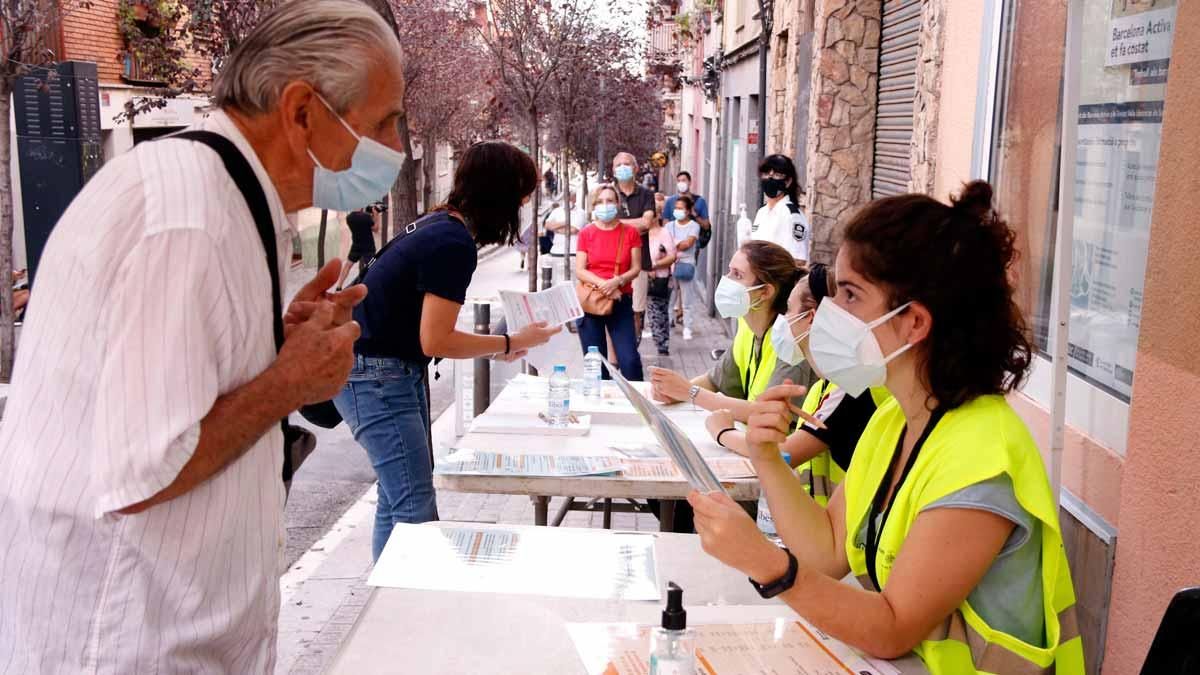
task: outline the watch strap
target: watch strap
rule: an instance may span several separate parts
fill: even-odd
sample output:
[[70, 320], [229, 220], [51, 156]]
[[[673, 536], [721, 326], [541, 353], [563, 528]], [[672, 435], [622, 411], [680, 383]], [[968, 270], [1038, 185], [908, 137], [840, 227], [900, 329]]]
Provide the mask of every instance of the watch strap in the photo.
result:
[[779, 547], [788, 555], [788, 568], [783, 576], [767, 584], [760, 584], [749, 578], [750, 583], [763, 599], [773, 598], [789, 590], [794, 586], [798, 572], [798, 559], [785, 547]]

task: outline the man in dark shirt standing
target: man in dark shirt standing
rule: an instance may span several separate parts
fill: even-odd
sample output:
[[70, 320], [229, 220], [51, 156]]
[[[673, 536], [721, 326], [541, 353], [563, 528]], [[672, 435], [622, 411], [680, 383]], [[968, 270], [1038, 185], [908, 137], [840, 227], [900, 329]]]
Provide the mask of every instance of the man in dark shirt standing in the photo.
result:
[[350, 231], [351, 239], [351, 246], [341, 272], [337, 286], [340, 291], [351, 269], [356, 263], [362, 266], [369, 262], [374, 256], [377, 250], [374, 235], [377, 228], [375, 218], [380, 209], [373, 205], [362, 209], [351, 212], [346, 216], [346, 223]]
[[652, 267], [651, 254], [649, 247], [648, 232], [656, 213], [654, 192], [636, 183], [637, 162], [633, 155], [627, 152], [620, 152], [613, 158], [613, 175], [617, 182], [620, 205], [618, 217], [622, 224], [636, 227], [641, 234], [642, 272], [633, 282], [633, 307], [637, 334], [641, 336], [644, 323], [644, 314], [647, 306], [648, 272]]

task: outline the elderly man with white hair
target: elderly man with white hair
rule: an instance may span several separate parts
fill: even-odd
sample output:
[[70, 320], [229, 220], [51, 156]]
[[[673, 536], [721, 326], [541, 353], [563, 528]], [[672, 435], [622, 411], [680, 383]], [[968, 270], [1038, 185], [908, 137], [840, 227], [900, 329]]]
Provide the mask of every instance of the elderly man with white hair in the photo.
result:
[[[329, 295], [341, 262], [333, 261], [297, 295], [282, 322], [276, 320], [280, 298], [266, 260], [274, 259], [282, 276], [291, 257], [289, 214], [313, 206], [349, 211], [381, 197], [402, 164], [397, 127], [403, 92], [400, 45], [381, 15], [355, 0], [309, 0], [286, 3], [269, 13], [225, 62], [214, 87], [216, 108], [195, 127], [218, 136], [174, 138], [143, 144], [106, 165], [85, 187], [60, 220], [46, 248], [23, 333], [0, 441], [0, 673], [270, 672], [274, 669], [283, 545], [282, 418], [302, 405], [327, 399], [339, 391], [353, 363], [353, 343], [360, 332], [349, 312], [366, 293], [360, 288]], [[243, 161], [240, 180], [215, 148], [223, 144]], [[282, 348], [277, 352], [275, 327], [281, 323]]]

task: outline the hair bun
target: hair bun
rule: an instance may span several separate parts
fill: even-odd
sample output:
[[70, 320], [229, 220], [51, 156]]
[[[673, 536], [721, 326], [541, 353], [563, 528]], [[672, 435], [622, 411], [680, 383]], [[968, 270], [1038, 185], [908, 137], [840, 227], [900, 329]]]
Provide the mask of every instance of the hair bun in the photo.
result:
[[982, 223], [987, 223], [994, 219], [995, 213], [992, 206], [993, 194], [993, 188], [988, 182], [981, 180], [974, 180], [965, 184], [959, 194], [951, 197], [951, 202], [954, 209], [968, 214], [974, 219]]

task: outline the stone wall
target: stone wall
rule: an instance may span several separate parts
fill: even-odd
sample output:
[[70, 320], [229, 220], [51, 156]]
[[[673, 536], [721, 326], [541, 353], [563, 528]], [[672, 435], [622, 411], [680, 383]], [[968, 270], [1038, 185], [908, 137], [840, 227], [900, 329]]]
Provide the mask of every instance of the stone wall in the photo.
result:
[[860, 206], [869, 201], [873, 164], [873, 151], [882, 2], [878, 0], [815, 0], [815, 11], [807, 167], [807, 209], [813, 229], [813, 260], [832, 263], [844, 221]]
[[914, 192], [933, 193], [937, 166], [938, 118], [944, 45], [945, 0], [926, 0], [923, 4], [921, 33], [919, 37], [914, 105], [913, 136], [910, 148], [911, 166], [910, 190]]
[[800, 54], [807, 42], [802, 36], [811, 29], [811, 19], [805, 16], [806, 5], [811, 6], [813, 0], [775, 0], [774, 25], [770, 54], [769, 94], [767, 154], [780, 153], [796, 158], [797, 134], [805, 132], [797, 127], [797, 106], [808, 100], [802, 94], [807, 90], [809, 74], [808, 68], [801, 68], [801, 64], [808, 64], [807, 54]]

